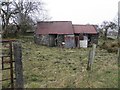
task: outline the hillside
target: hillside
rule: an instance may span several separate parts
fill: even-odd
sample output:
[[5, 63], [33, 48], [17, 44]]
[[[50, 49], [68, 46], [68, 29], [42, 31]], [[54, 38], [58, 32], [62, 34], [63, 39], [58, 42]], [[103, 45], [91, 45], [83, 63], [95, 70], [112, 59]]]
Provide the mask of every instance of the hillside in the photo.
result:
[[[54, 47], [50, 47], [38, 45], [34, 44], [33, 39], [32, 37], [26, 37], [28, 38], [23, 38], [19, 40], [22, 44], [23, 62], [23, 67], [24, 71], [23, 72], [24, 74], [25, 88], [70, 88], [117, 88], [118, 86], [118, 69], [117, 54], [115, 53], [108, 53], [107, 50], [101, 49], [98, 47], [96, 51], [96, 54], [94, 62], [92, 69], [93, 70], [88, 72], [87, 69], [86, 71], [88, 57], [88, 53], [91, 48], [83, 49], [84, 48], [78, 49], [69, 49]], [[4, 87], [9, 87], [8, 83], [4, 82], [6, 83], [3, 83]]]

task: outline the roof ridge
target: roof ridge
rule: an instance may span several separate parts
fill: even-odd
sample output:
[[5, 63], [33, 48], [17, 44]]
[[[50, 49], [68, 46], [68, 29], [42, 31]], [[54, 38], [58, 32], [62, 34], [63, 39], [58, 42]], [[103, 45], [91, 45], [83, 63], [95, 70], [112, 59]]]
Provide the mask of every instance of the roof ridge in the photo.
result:
[[72, 21], [38, 21], [37, 23], [45, 22], [45, 23], [49, 22], [47, 23], [52, 22], [71, 22], [72, 24]]
[[94, 26], [94, 25], [82, 24], [71, 24], [74, 26]]

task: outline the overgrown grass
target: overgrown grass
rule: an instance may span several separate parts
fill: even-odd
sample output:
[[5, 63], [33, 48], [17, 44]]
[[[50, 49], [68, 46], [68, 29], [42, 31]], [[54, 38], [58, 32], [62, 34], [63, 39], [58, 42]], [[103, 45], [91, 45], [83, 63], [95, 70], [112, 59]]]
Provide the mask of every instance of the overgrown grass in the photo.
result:
[[19, 41], [22, 43], [23, 63], [23, 69], [25, 85], [25, 88], [117, 88], [118, 86], [118, 69], [117, 54], [115, 53], [108, 53], [106, 50], [97, 48], [94, 63], [92, 67], [92, 71], [89, 71], [89, 73], [86, 69], [87, 67], [88, 53], [91, 48], [83, 49], [84, 48], [78, 49], [63, 49], [56, 47], [50, 47], [42, 46], [34, 44], [33, 39], [33, 37], [31, 37], [31, 39], [27, 37], [28, 38], [21, 37], [23, 38]]

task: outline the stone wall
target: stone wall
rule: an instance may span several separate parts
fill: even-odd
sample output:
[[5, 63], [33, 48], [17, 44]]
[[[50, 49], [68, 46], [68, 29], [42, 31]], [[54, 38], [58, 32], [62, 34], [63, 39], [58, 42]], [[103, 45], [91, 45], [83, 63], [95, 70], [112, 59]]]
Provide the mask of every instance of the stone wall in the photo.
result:
[[[44, 45], [52, 47], [53, 46], [59, 46], [60, 47], [63, 41], [64, 43], [65, 41], [65, 48], [75, 48], [75, 40], [74, 35], [57, 35], [57, 36], [53, 34], [49, 35], [36, 35], [34, 36], [34, 40], [36, 44]], [[56, 40], [57, 38], [57, 42]]]
[[[75, 39], [74, 35], [60, 35], [52, 34], [50, 35], [35, 35], [34, 38], [35, 43], [37, 44], [49, 46], [51, 47], [56, 46], [60, 47], [62, 44], [62, 42], [65, 42], [65, 48], [75, 48], [76, 47], [75, 43]], [[90, 42], [89, 40], [88, 43], [89, 45], [87, 46], [91, 46], [93, 43], [98, 44], [98, 35], [88, 35], [89, 37]]]
[[36, 35], [34, 36], [34, 40], [36, 44], [45, 45], [52, 47], [55, 46], [61, 46], [61, 44], [64, 40], [64, 35], [58, 35], [56, 36], [55, 34], [51, 34], [49, 35]]
[[49, 35], [35, 35], [34, 38], [34, 40], [36, 44], [45, 45], [49, 46]]

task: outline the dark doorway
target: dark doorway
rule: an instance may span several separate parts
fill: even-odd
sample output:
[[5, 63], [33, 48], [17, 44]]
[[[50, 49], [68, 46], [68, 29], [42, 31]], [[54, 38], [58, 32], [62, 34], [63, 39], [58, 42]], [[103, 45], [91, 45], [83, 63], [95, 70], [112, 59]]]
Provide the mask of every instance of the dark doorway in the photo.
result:
[[75, 46], [78, 47], [79, 47], [79, 34], [75, 34]]
[[56, 46], [57, 46], [57, 34], [50, 34], [49, 37], [49, 46], [53, 47]]
[[91, 46], [91, 35], [88, 35], [88, 46]]

